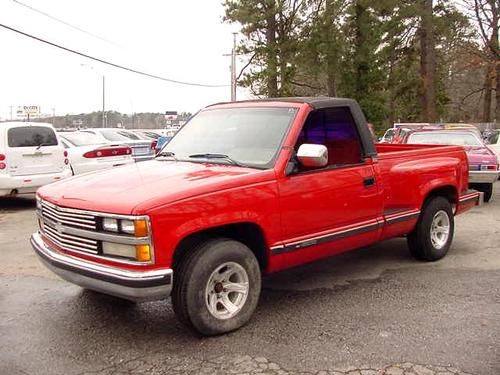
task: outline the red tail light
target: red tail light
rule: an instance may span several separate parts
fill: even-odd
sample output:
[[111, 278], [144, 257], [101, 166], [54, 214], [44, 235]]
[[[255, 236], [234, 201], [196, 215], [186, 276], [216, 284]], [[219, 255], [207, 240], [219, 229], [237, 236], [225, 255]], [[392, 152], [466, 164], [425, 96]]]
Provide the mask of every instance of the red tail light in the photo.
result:
[[152, 141], [151, 145], [151, 149], [154, 150], [156, 149], [157, 141], [155, 140], [153, 141]]
[[494, 171], [498, 170], [498, 166], [496, 165], [488, 165], [487, 168], [487, 170], [494, 170]]
[[63, 154], [65, 158], [68, 156], [68, 152], [65, 150]]
[[110, 157], [127, 155], [131, 154], [131, 149], [128, 147], [120, 147], [118, 148], [100, 149], [89, 151], [83, 154], [83, 157], [88, 158], [93, 158]]
[[0, 154], [0, 170], [2, 170], [6, 168], [6, 163], [2, 162], [3, 161], [7, 158], [6, 157], [4, 154]]

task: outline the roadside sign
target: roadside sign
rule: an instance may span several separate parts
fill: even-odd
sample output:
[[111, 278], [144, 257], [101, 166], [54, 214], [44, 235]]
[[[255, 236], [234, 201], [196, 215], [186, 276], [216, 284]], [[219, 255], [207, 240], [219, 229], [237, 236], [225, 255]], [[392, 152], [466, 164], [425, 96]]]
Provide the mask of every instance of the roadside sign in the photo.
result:
[[26, 105], [22, 106], [19, 106], [17, 109], [16, 114], [18, 118], [28, 118], [39, 117], [40, 115], [40, 106], [36, 105]]

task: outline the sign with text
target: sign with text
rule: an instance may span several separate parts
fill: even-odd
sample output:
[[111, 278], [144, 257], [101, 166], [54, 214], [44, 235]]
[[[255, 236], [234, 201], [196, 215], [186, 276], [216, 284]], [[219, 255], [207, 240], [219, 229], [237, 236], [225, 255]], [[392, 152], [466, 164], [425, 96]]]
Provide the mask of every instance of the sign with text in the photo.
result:
[[40, 106], [34, 105], [27, 105], [23, 106], [19, 106], [17, 109], [16, 113], [18, 117], [24, 117], [22, 118], [29, 117], [38, 117], [40, 114]]

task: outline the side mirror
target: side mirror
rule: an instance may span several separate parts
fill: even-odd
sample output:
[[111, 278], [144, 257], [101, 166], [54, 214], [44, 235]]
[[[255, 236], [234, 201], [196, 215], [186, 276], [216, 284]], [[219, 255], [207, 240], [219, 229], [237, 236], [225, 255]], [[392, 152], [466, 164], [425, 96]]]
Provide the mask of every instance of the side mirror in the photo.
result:
[[327, 166], [328, 162], [328, 151], [325, 145], [307, 144], [302, 144], [299, 148], [297, 153], [297, 157], [299, 161], [304, 167], [313, 168], [319, 168]]

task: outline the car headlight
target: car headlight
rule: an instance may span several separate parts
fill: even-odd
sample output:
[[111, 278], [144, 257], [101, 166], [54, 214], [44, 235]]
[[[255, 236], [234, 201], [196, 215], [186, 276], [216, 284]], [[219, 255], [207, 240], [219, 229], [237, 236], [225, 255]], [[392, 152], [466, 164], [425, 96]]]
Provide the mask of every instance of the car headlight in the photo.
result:
[[135, 234], [135, 226], [134, 221], [130, 220], [121, 220], [121, 224], [120, 227], [122, 232], [129, 234]]
[[131, 259], [141, 262], [150, 262], [152, 258], [151, 247], [147, 244], [131, 245], [109, 242], [103, 242], [102, 247], [103, 255], [106, 255]]
[[37, 210], [42, 210], [42, 204], [41, 199], [37, 194], [36, 199], [36, 206]]
[[103, 229], [107, 231], [115, 232], [119, 232], [118, 221], [117, 219], [109, 218], [104, 218], [103, 221]]
[[103, 218], [102, 225], [103, 229], [106, 231], [133, 235], [136, 237], [147, 237], [149, 234], [149, 227], [147, 221], [143, 219], [133, 220], [125, 219]]

